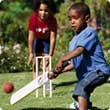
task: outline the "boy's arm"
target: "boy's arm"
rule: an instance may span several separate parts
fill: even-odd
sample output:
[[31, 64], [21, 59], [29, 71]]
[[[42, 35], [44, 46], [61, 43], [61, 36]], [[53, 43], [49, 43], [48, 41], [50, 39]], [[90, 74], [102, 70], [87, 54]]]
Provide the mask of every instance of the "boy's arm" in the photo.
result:
[[32, 60], [33, 56], [33, 54], [32, 52], [33, 46], [34, 35], [33, 31], [29, 31], [28, 39], [28, 43], [29, 53], [28, 63], [29, 65]]
[[74, 69], [72, 64], [70, 62], [67, 66], [62, 69], [60, 73], [63, 73]]
[[59, 60], [56, 67], [59, 69], [61, 69], [63, 64], [63, 62], [67, 61], [73, 58], [79, 56], [82, 52], [83, 54], [84, 48], [80, 46], [78, 47], [74, 50], [70, 52], [66, 55], [62, 56]]
[[59, 69], [58, 71], [56, 67], [53, 71], [50, 71], [48, 74], [48, 78], [51, 79], [56, 78], [59, 74], [69, 71], [73, 69], [73, 65], [71, 63], [65, 62], [67, 63], [63, 64], [63, 66], [62, 70]]

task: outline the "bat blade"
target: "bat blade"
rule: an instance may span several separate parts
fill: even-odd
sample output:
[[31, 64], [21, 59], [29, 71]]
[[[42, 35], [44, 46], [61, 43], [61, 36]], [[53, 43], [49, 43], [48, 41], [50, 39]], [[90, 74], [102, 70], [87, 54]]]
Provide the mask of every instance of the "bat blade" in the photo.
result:
[[10, 100], [10, 104], [13, 105], [14, 104], [29, 94], [33, 91], [40, 87], [41, 86], [48, 81], [48, 75], [47, 77], [48, 73], [47, 72], [39, 76], [35, 79], [29, 83], [25, 86], [23, 87], [13, 94], [12, 95]]

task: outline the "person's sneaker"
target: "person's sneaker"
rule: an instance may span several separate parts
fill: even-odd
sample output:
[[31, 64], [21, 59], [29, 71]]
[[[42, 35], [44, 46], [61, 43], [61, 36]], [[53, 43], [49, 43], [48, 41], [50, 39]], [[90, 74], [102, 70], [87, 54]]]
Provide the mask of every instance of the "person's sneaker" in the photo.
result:
[[75, 110], [77, 110], [79, 107], [78, 102], [72, 102], [74, 103], [70, 104], [69, 108]]
[[[79, 106], [78, 102], [72, 102], [74, 103], [70, 104], [69, 108], [75, 110], [76, 110], [80, 107]], [[88, 104], [88, 109], [91, 109], [92, 107], [92, 103], [90, 101]]]

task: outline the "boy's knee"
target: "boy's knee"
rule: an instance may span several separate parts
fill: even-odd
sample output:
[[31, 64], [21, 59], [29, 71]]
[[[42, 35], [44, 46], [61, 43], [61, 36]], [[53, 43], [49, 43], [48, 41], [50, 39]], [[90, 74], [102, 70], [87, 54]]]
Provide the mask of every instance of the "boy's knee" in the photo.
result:
[[79, 100], [77, 99], [79, 95], [80, 96], [81, 96], [87, 99], [89, 98], [87, 97], [89, 97], [87, 92], [85, 88], [85, 86], [86, 85], [82, 84], [79, 83], [76, 87], [72, 95], [72, 96], [75, 100]]

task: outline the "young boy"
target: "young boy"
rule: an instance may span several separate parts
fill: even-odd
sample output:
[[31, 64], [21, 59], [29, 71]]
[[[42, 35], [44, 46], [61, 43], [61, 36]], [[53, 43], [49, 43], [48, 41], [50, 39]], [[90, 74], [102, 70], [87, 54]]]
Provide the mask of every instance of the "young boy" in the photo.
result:
[[[77, 101], [78, 101], [78, 105], [76, 109], [81, 110], [86, 110], [91, 107], [90, 96], [94, 89], [98, 86], [104, 84], [107, 80], [110, 74], [110, 68], [107, 67], [107, 64], [105, 59], [104, 56], [100, 42], [99, 42], [97, 34], [95, 30], [87, 25], [89, 21], [90, 17], [90, 10], [88, 6], [86, 4], [82, 3], [75, 3], [70, 7], [68, 11], [68, 15], [69, 21], [73, 30], [75, 33], [70, 43], [69, 49], [69, 53], [68, 53], [59, 59], [56, 69], [58, 71], [53, 71], [49, 72], [49, 78], [51, 79], [56, 78], [59, 74], [63, 72], [68, 71], [74, 68], [76, 71], [77, 79], [78, 77], [78, 82], [76, 87], [73, 93], [72, 97]], [[67, 66], [63, 67], [64, 62], [68, 61], [71, 60], [71, 64], [70, 62]]]

